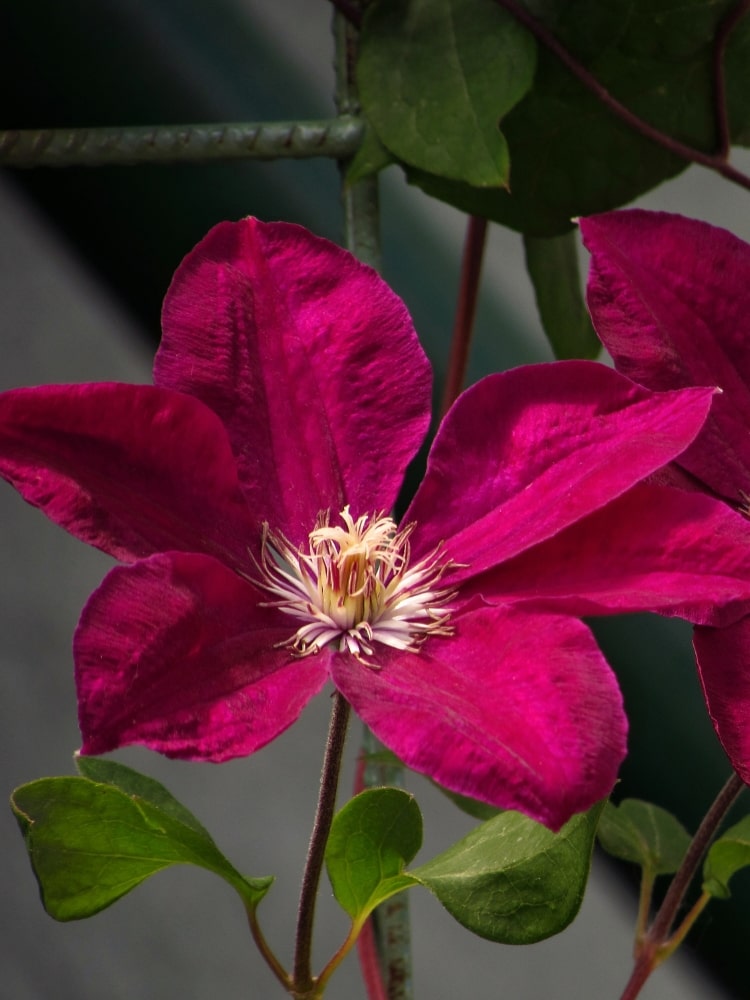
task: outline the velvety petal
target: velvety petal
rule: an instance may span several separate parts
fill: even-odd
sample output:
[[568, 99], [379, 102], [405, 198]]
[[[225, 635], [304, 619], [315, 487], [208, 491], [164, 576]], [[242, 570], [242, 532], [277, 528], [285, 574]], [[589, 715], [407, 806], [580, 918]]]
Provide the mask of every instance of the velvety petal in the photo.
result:
[[682, 465], [730, 503], [737, 503], [741, 491], [750, 491], [750, 247], [727, 231], [676, 215], [638, 211], [608, 213], [580, 221], [584, 241], [592, 254], [588, 299], [596, 329], [620, 371], [654, 390], [694, 385], [715, 385], [723, 389], [697, 442], [679, 459]]
[[472, 610], [455, 618], [456, 634], [449, 638], [431, 638], [417, 654], [378, 647], [379, 670], [368, 667], [348, 656], [334, 656], [331, 669], [334, 682], [378, 738], [412, 768], [426, 774], [449, 789], [501, 807], [517, 809], [554, 828], [610, 793], [625, 752], [626, 723], [617, 683], [587, 628], [579, 621], [555, 616], [531, 615], [501, 607]]
[[375, 272], [338, 247], [294, 225], [247, 220], [217, 225], [179, 267], [167, 296], [163, 314], [164, 335], [154, 368], [155, 383], [197, 395], [216, 411], [226, 425], [239, 463], [240, 475], [252, 512], [298, 544], [306, 539], [320, 510], [331, 508], [337, 513], [349, 502], [354, 515], [393, 507], [405, 468], [421, 442], [429, 423], [431, 371], [403, 304]]
[[134, 742], [176, 758], [220, 761], [252, 753], [284, 731], [326, 682], [329, 653], [300, 659], [275, 646], [293, 634], [294, 622], [282, 613], [259, 606], [259, 595], [253, 586], [208, 556], [169, 552], [110, 572], [84, 609], [74, 642], [83, 754], [99, 754]]
[[722, 624], [738, 619], [750, 606], [750, 524], [747, 519], [707, 495], [654, 484], [639, 484], [619, 499], [520, 556], [474, 580], [461, 589], [463, 594], [480, 593], [488, 600], [535, 602], [535, 606], [576, 615], [588, 615], [649, 610], [674, 614], [702, 624]]
[[750, 618], [745, 617], [732, 626], [724, 629], [697, 628], [693, 636], [700, 678], [709, 712], [719, 739], [736, 771], [746, 783], [750, 783]]
[[247, 549], [259, 540], [259, 527], [251, 521], [238, 484], [236, 468], [226, 434], [216, 415], [198, 401], [180, 394], [151, 387], [104, 383], [11, 390], [0, 395], [0, 473], [30, 502], [74, 535], [116, 557], [128, 561], [164, 549], [203, 551], [247, 565]]
[[675, 457], [694, 439], [705, 419], [712, 396], [711, 390], [697, 389], [655, 395], [599, 363], [574, 361], [526, 367], [486, 378], [462, 394], [441, 425], [430, 453], [426, 475], [403, 521], [417, 521], [413, 537], [414, 556], [419, 558], [444, 539], [452, 559], [464, 565], [451, 574], [451, 584], [498, 564], [552, 536], [589, 513], [596, 510]]

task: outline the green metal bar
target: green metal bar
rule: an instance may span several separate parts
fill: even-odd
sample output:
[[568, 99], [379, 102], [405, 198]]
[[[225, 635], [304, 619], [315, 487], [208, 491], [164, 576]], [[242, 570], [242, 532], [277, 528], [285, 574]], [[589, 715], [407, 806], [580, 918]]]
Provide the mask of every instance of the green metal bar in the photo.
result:
[[219, 162], [231, 160], [328, 157], [339, 159], [352, 156], [360, 144], [364, 128], [363, 123], [352, 115], [342, 115], [334, 119], [302, 122], [192, 124], [186, 125], [24, 130], [0, 131], [0, 165], [23, 168], [43, 166], [47, 167]]
[[[374, 910], [372, 917], [384, 988], [389, 1000], [413, 1000], [413, 989], [410, 918], [408, 893], [401, 892]], [[378, 177], [369, 177], [353, 184], [343, 181], [342, 194], [346, 247], [361, 260], [379, 271], [381, 264]], [[336, 87], [336, 107], [341, 116], [358, 116], [360, 111], [355, 75], [358, 34], [356, 26], [339, 13], [334, 16]], [[387, 785], [404, 786], [404, 768], [397, 762], [383, 759], [381, 755], [384, 748], [370, 731], [364, 726], [362, 747], [367, 759], [364, 774], [365, 788]], [[348, 163], [342, 160], [339, 166], [344, 174]], [[360, 7], [356, 1], [352, 6]]]

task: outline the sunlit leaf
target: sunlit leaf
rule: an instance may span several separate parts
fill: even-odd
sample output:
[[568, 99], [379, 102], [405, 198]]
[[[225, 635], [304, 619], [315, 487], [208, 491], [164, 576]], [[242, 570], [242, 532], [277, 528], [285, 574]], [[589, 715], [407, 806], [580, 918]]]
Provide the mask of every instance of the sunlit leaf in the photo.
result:
[[[44, 778], [16, 789], [10, 802], [24, 837], [46, 911], [57, 920], [72, 920], [90, 916], [107, 907], [155, 872], [176, 864], [191, 864], [208, 869], [233, 886], [248, 907], [256, 906], [271, 885], [273, 878], [246, 879], [229, 863], [197, 820], [158, 783], [111, 762], [101, 762], [110, 779], [116, 778], [131, 789], [127, 792], [114, 784], [81, 777]], [[88, 760], [81, 767], [92, 772], [99, 767]]]
[[416, 884], [416, 880], [404, 872], [405, 865], [413, 859], [422, 843], [422, 816], [412, 795], [398, 788], [375, 788], [364, 791], [351, 800], [335, 817], [327, 844], [325, 860], [335, 899], [354, 920], [362, 920], [379, 904], [397, 892]]
[[379, 0], [368, 9], [363, 28], [357, 74], [364, 112], [385, 146], [403, 162], [437, 175], [482, 187], [498, 187], [507, 184], [509, 165], [507, 146], [498, 123], [529, 89], [534, 74], [536, 47], [529, 35], [492, 0]]

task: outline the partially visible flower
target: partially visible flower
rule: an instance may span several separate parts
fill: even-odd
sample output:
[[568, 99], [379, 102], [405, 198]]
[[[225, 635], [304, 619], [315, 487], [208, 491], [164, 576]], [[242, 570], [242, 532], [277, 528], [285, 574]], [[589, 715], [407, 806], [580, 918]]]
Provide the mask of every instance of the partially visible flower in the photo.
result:
[[[662, 390], [699, 385], [715, 385], [721, 388], [705, 426], [692, 445], [662, 474], [662, 479], [687, 490], [704, 492], [745, 515], [745, 546], [750, 545], [750, 318], [750, 246], [723, 229], [676, 215], [628, 210], [591, 217], [580, 222], [585, 244], [592, 253], [588, 298], [596, 330], [621, 372], [651, 389]], [[724, 628], [696, 628], [694, 642], [701, 682], [717, 735], [743, 781], [750, 782], [750, 617], [740, 617], [741, 608], [729, 606], [714, 622]]]
[[246, 220], [215, 227], [179, 267], [164, 304], [162, 341], [151, 386], [104, 384], [19, 389], [0, 396], [0, 472], [32, 503], [77, 536], [122, 560], [86, 604], [74, 646], [84, 754], [138, 742], [170, 756], [217, 761], [252, 753], [286, 729], [329, 678], [381, 740], [409, 765], [457, 792], [527, 813], [554, 827], [610, 792], [624, 754], [626, 725], [617, 684], [580, 615], [646, 609], [680, 612], [699, 622], [714, 621], [716, 605], [750, 597], [750, 550], [736, 543], [741, 517], [707, 497], [640, 482], [685, 451], [700, 430], [711, 404], [712, 388], [653, 394], [603, 366], [579, 361], [537, 366], [488, 377], [463, 393], [438, 430], [423, 481], [399, 526], [389, 519], [407, 466], [428, 428], [430, 369], [402, 304], [373, 271], [299, 227]]

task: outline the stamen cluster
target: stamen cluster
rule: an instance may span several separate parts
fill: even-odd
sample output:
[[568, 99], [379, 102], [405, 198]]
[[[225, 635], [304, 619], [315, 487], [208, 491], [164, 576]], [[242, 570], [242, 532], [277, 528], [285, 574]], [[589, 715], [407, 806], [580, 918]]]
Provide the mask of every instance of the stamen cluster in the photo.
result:
[[346, 651], [371, 666], [375, 642], [399, 649], [417, 650], [429, 635], [448, 635], [453, 631], [448, 622], [452, 611], [444, 605], [454, 594], [435, 586], [451, 563], [441, 556], [441, 546], [410, 568], [410, 537], [415, 527], [414, 523], [399, 529], [392, 519], [381, 514], [353, 519], [348, 504], [340, 514], [341, 525], [330, 524], [330, 511], [320, 513], [309, 539], [309, 551], [295, 550], [284, 537], [265, 526], [261, 562], [261, 586], [277, 598], [267, 605], [279, 608], [303, 623], [286, 644], [299, 656], [314, 654], [327, 644], [337, 641], [339, 651]]

